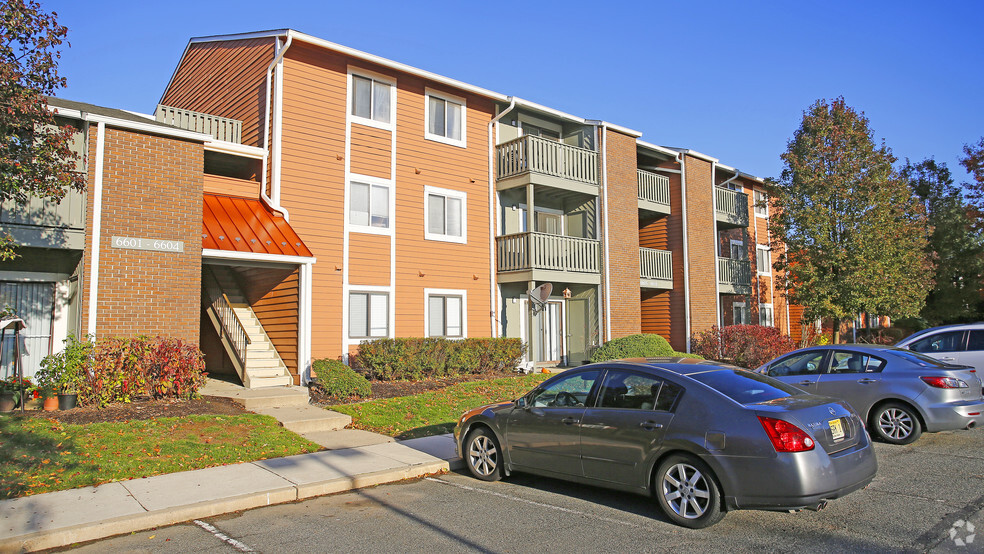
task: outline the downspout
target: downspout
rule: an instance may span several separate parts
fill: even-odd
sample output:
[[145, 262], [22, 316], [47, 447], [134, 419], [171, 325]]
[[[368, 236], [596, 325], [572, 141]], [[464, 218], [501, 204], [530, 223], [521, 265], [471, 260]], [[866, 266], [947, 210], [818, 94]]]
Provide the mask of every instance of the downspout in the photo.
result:
[[490, 213], [489, 227], [490, 233], [490, 249], [489, 253], [490, 261], [489, 267], [490, 275], [490, 321], [491, 335], [494, 339], [500, 335], [496, 316], [498, 312], [496, 288], [496, 249], [495, 245], [496, 233], [496, 227], [498, 219], [498, 205], [495, 199], [495, 181], [494, 168], [497, 131], [493, 137], [493, 129], [500, 119], [515, 108], [516, 102], [515, 98], [510, 96], [510, 105], [491, 120], [488, 125], [489, 156], [488, 169]]
[[685, 156], [682, 152], [677, 155], [677, 161], [680, 165], [681, 179], [681, 189], [683, 228], [684, 280], [685, 308], [686, 352], [691, 353], [691, 317], [690, 294], [690, 276], [689, 253], [688, 221], [687, 214], [687, 191]]
[[[724, 187], [738, 178], [739, 174], [738, 170], [735, 170], [735, 175], [718, 185], [713, 184], [716, 176], [717, 162], [712, 162], [712, 202], [713, 206], [712, 217], [715, 222], [714, 244], [715, 242], [714, 251], [715, 285], [716, 291], [720, 281], [720, 274], [718, 260], [720, 243], [718, 241], [718, 228], [716, 216], [716, 189], [713, 187]], [[719, 291], [715, 294], [717, 310], [716, 318], [718, 323], [719, 328], [723, 326], [723, 318], [721, 302], [721, 295]], [[748, 306], [748, 313], [751, 314], [751, 306]]]
[[[609, 228], [607, 177], [607, 124], [601, 123], [602, 138], [601, 143], [601, 163], [602, 185], [602, 194], [604, 209], [603, 227], [604, 239], [604, 248], [605, 302], [605, 338], [611, 341], [611, 308], [610, 304], [611, 300], [610, 283]], [[607, 342], [604, 339], [602, 343]]]
[[[273, 106], [273, 114], [271, 114], [272, 72], [280, 63], [291, 44], [293, 36], [288, 32], [284, 45], [279, 48], [273, 61], [269, 64], [266, 74], [266, 102], [264, 116], [264, 137], [263, 146], [266, 154], [263, 159], [261, 190], [261, 197], [274, 209], [283, 213], [286, 219], [287, 213], [280, 205], [280, 174], [280, 159], [279, 133], [275, 135], [276, 144], [271, 149], [269, 144], [270, 140], [271, 126], [279, 124], [280, 119], [276, 112], [280, 107], [280, 98]], [[270, 158], [277, 162], [271, 172], [272, 182], [271, 195], [267, 196], [266, 190], [267, 186], [267, 171]], [[282, 72], [278, 72], [278, 81], [282, 76]], [[278, 95], [282, 89], [278, 87]]]
[[95, 156], [93, 208], [91, 265], [89, 281], [89, 292], [88, 297], [89, 301], [88, 318], [85, 334], [95, 337], [96, 333], [98, 292], [101, 224], [105, 143], [105, 123], [100, 121], [97, 125], [96, 152]]

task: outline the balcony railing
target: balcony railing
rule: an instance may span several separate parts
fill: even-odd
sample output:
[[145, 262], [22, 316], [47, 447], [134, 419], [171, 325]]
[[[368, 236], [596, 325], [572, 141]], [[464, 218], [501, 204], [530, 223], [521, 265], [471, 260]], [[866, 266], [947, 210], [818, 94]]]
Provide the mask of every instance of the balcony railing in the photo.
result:
[[718, 276], [719, 288], [724, 292], [743, 294], [750, 293], [751, 281], [751, 273], [750, 262], [746, 260], [718, 257]]
[[672, 270], [672, 254], [670, 251], [648, 248], [640, 248], [640, 277], [647, 280], [672, 281], [673, 277]]
[[217, 140], [241, 144], [242, 122], [238, 120], [216, 116], [204, 113], [162, 105], [158, 105], [156, 115], [157, 121], [184, 129], [211, 135]]
[[748, 226], [749, 221], [748, 208], [748, 195], [742, 192], [732, 190], [721, 187], [715, 187], [715, 197], [716, 219], [721, 222], [737, 226]]
[[637, 170], [638, 178], [638, 199], [669, 207], [670, 203], [669, 179], [665, 176], [642, 170]]
[[599, 241], [596, 240], [533, 232], [534, 233], [519, 233], [497, 237], [497, 270], [501, 272], [538, 269], [584, 273], [599, 273]]
[[598, 152], [534, 136], [523, 136], [497, 146], [497, 180], [528, 173], [536, 173], [585, 183], [598, 184]]

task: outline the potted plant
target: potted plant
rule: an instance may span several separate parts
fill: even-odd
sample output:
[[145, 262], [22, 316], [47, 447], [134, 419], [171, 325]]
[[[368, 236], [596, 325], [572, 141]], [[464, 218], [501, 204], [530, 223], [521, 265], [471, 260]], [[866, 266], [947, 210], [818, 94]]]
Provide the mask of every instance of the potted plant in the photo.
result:
[[47, 356], [42, 360], [40, 369], [37, 375], [40, 383], [57, 393], [59, 410], [73, 409], [77, 404], [77, 395], [79, 386], [85, 374], [85, 366], [89, 361], [89, 355], [91, 348], [91, 343], [78, 341], [75, 337], [71, 336], [65, 342], [65, 347], [61, 352]]
[[0, 412], [12, 412], [19, 398], [20, 392], [16, 378], [0, 379]]

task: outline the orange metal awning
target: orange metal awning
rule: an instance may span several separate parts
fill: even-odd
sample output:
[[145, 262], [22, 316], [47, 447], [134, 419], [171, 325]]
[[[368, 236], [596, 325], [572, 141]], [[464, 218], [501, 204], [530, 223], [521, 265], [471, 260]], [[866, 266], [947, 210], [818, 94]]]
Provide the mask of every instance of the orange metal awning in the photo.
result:
[[314, 257], [313, 255], [287, 221], [280, 215], [271, 210], [259, 200], [247, 198], [210, 194], [204, 194], [203, 215], [202, 248], [207, 249], [286, 256]]

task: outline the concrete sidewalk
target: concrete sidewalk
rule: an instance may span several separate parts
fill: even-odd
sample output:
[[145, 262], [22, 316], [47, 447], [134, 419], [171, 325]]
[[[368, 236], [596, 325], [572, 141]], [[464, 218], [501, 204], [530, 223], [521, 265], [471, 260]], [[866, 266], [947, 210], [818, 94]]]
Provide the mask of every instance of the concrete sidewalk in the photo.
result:
[[460, 467], [460, 460], [455, 458], [453, 438], [449, 435], [322, 451], [314, 453], [170, 474], [0, 501], [0, 552], [17, 552], [51, 548], [258, 507], [303, 499], [422, 476]]

